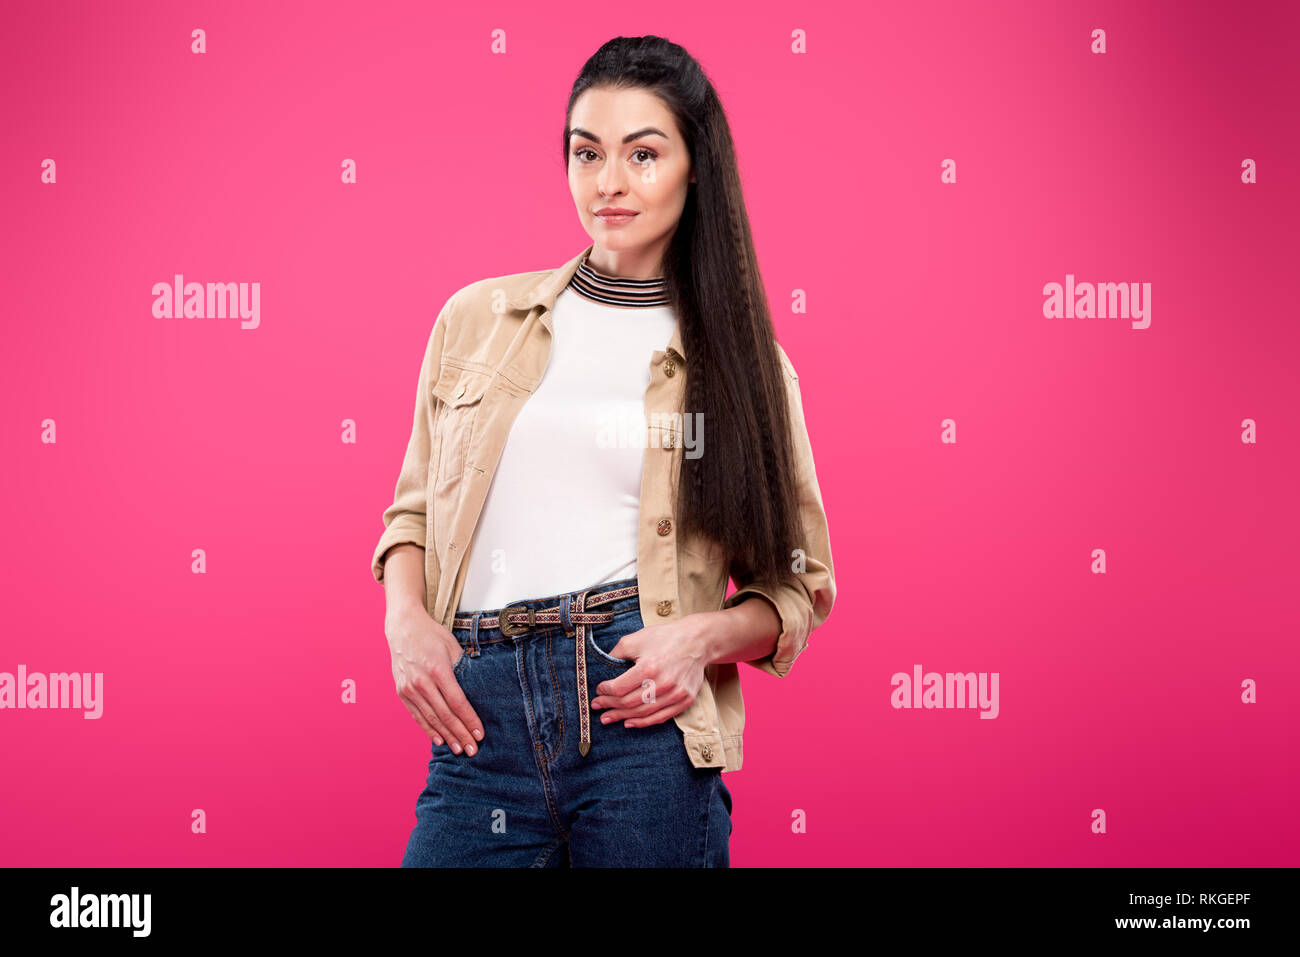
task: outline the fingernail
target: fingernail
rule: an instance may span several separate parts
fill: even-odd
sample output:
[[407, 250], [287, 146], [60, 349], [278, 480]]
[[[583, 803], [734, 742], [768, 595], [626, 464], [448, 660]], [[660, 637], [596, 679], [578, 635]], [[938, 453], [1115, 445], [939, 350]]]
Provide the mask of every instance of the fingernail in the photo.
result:
[[610, 720], [610, 715], [607, 714], [601, 717], [602, 723], [608, 723]]
[[471, 745], [466, 748], [466, 753], [472, 757], [476, 752], [476, 748], [472, 745]]
[[436, 745], [441, 746], [443, 743], [442, 739], [436, 737], [435, 736], [434, 741]]
[[483, 732], [479, 729], [475, 728], [472, 732], [475, 738], [481, 741], [483, 737]]
[[593, 700], [590, 707], [594, 710], [598, 710], [603, 706], [594, 700]]
[[461, 753], [461, 747], [458, 742], [453, 742], [452, 747], [453, 751], [458, 754]]

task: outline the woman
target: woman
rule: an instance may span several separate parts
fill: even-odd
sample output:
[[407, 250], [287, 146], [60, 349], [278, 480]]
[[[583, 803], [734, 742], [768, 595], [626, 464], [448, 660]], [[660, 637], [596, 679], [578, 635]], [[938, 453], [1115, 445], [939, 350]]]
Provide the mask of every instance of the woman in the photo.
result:
[[[714, 89], [695, 60], [676, 44], [649, 36], [611, 39], [585, 65], [570, 95], [563, 146], [574, 203], [593, 244], [560, 268], [485, 279], [456, 291], [434, 323], [420, 373], [413, 430], [371, 571], [387, 592], [386, 629], [399, 696], [435, 746], [402, 866], [728, 866], [732, 800], [721, 774], [740, 767], [743, 712], [737, 662], [783, 677], [832, 607], [835, 591], [830, 546], [794, 369], [775, 340], [748, 226], [729, 129]], [[726, 599], [728, 577], [741, 588]]]

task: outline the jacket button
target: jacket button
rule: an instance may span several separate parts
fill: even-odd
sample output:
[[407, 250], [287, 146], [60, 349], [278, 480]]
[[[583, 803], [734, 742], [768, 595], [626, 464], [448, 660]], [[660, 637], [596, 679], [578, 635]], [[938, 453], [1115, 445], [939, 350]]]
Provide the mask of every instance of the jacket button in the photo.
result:
[[671, 358], [667, 358], [664, 363], [664, 372], [666, 376], [671, 377], [675, 375], [676, 367], [675, 363]]
[[671, 614], [672, 602], [671, 600], [660, 600], [657, 605], [657, 613], [661, 616], [667, 616]]
[[671, 532], [672, 526], [671, 519], [664, 519], [660, 520], [657, 526], [657, 531], [660, 536], [666, 536]]
[[713, 751], [711, 745], [706, 743], [702, 747], [701, 752], [703, 759], [710, 762], [713, 758]]
[[467, 388], [465, 384], [461, 384], [455, 394], [455, 398], [459, 399], [464, 396]]

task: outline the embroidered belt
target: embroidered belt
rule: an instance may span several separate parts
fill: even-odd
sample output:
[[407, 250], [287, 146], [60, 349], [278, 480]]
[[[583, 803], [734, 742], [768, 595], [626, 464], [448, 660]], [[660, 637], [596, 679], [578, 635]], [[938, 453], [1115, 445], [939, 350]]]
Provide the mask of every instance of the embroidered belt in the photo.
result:
[[[579, 748], [581, 755], [586, 756], [591, 749], [590, 726], [590, 703], [588, 698], [585, 647], [589, 626], [612, 621], [616, 613], [612, 611], [594, 612], [588, 610], [594, 606], [637, 594], [639, 588], [635, 585], [604, 591], [589, 589], [576, 594], [568, 614], [568, 621], [576, 627], [576, 672], [580, 734]], [[511, 637], [526, 634], [538, 626], [559, 625], [566, 628], [561, 605], [540, 609], [531, 609], [517, 603], [502, 609], [495, 615], [479, 617], [478, 624], [481, 629], [499, 628], [502, 634]], [[472, 627], [474, 619], [470, 617], [454, 617], [452, 623], [453, 629], [467, 629]]]

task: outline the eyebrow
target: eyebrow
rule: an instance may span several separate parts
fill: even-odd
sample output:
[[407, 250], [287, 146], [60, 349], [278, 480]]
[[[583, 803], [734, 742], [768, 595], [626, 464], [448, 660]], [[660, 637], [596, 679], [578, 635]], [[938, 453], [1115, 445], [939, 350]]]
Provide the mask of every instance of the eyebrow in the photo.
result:
[[[643, 136], [650, 135], [658, 135], [666, 139], [670, 138], [658, 128], [648, 127], [626, 135], [621, 142], [625, 144]], [[599, 144], [602, 144], [600, 138], [594, 134], [581, 128], [575, 128], [570, 131], [570, 137], [577, 136], [581, 136]]]

